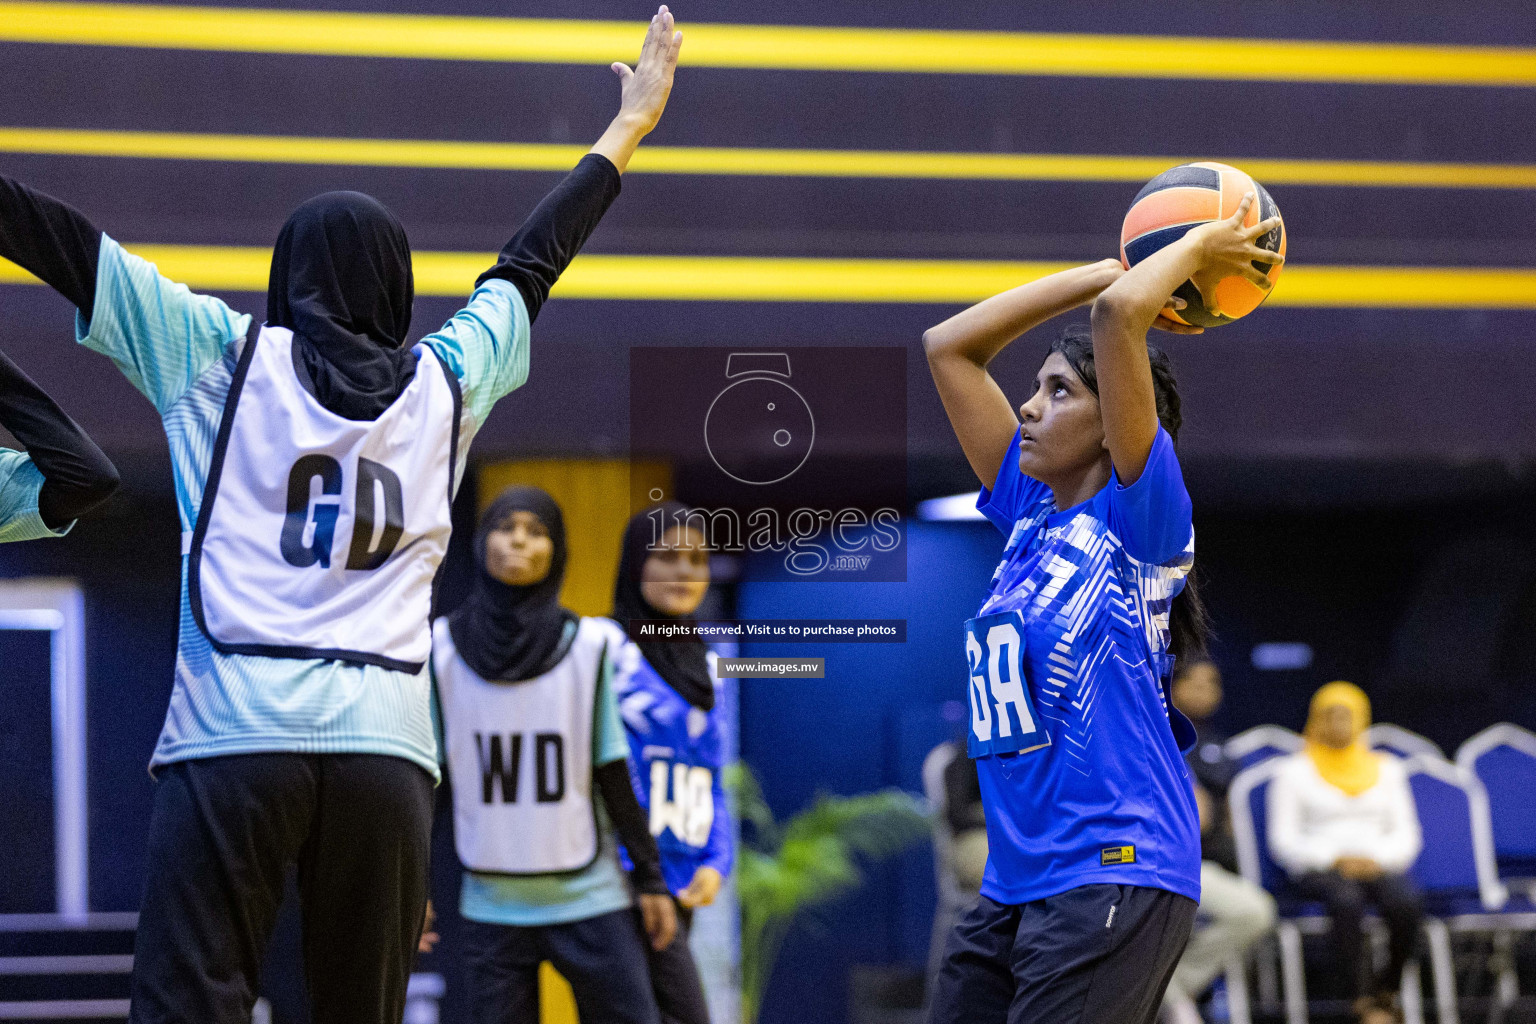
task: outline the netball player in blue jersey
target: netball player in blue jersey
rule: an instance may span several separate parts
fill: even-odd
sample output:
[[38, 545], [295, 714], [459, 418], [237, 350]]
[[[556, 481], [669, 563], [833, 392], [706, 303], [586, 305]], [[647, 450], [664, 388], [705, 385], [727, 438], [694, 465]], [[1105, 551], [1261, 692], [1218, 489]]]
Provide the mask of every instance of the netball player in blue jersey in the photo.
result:
[[651, 22], [636, 69], [616, 64], [622, 95], [619, 113], [591, 151], [533, 213], [478, 282], [465, 308], [416, 346], [406, 347], [413, 297], [410, 251], [402, 226], [380, 202], [356, 192], [329, 193], [302, 204], [284, 225], [274, 247], [265, 326], [162, 276], [68, 207], [29, 192], [30, 212], [3, 209], [7, 231], [62, 224], [28, 241], [53, 247], [78, 281], [95, 280], [94, 295], [76, 319], [80, 343], [109, 357], [160, 412], [170, 445], [184, 552], [181, 625], [170, 708], [152, 760], [157, 782], [132, 980], [131, 1021], [211, 1024], [249, 1021], [261, 962], [290, 865], [298, 867], [310, 1012], [317, 1024], [398, 1024], [425, 904], [433, 782], [438, 772], [428, 681], [431, 589], [450, 531], [449, 507], [473, 436], [499, 399], [523, 383], [528, 373], [530, 325], [553, 284], [618, 194], [621, 171], [665, 108], [682, 39], [664, 6]]
[[[712, 671], [714, 656], [700, 639], [670, 640], [635, 639], [632, 629], [628, 641], [616, 652], [614, 681], [628, 738], [636, 796], [647, 811], [667, 884], [678, 903], [678, 940], [650, 955], [652, 979], [664, 1024], [709, 1024], [709, 1012], [699, 973], [687, 942], [694, 909], [712, 903], [732, 865], [734, 837], [722, 778], [725, 750], [725, 723], [717, 704], [718, 683]], [[686, 525], [688, 508], [671, 501], [635, 514], [625, 530], [612, 616], [627, 630], [635, 620], [690, 621], [706, 594], [710, 582], [708, 549], [702, 532]]]
[[[1180, 750], [1194, 741], [1191, 725], [1167, 702], [1166, 687], [1174, 657], [1195, 653], [1203, 644], [1203, 614], [1186, 584], [1194, 553], [1191, 506], [1172, 443], [1181, 423], [1180, 400], [1167, 359], [1145, 340], [1175, 288], [1191, 277], [1207, 296], [1214, 282], [1233, 273], [1267, 284], [1251, 262], [1275, 258], [1253, 242], [1279, 221], [1242, 228], [1251, 194], [1233, 218], [1200, 226], [1127, 272], [1112, 260], [1052, 275], [985, 301], [929, 330], [923, 337], [935, 383], [966, 457], [984, 485], [977, 506], [1008, 538], [978, 616], [965, 625], [971, 719], [968, 747], [977, 764], [988, 829], [989, 856], [979, 900], [952, 932], [930, 1007], [933, 1024], [1139, 1024], [1152, 1021], [1190, 932], [1199, 896], [1199, 828], [1192, 788]], [[1092, 302], [1092, 332], [1070, 328], [1051, 349], [1017, 415], [986, 366], [1010, 341], [1052, 316]]]

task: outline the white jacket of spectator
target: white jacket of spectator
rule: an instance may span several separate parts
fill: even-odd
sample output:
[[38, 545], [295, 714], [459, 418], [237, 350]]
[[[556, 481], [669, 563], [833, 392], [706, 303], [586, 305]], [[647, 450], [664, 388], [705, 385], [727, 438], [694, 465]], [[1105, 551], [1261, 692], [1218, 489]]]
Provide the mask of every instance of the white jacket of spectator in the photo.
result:
[[1415, 862], [1422, 848], [1422, 834], [1406, 771], [1398, 758], [1382, 755], [1378, 782], [1354, 797], [1323, 779], [1310, 757], [1304, 752], [1286, 757], [1267, 789], [1268, 846], [1272, 856], [1293, 878], [1314, 871], [1329, 871], [1340, 857], [1351, 856], [1373, 859], [1386, 873], [1402, 874]]

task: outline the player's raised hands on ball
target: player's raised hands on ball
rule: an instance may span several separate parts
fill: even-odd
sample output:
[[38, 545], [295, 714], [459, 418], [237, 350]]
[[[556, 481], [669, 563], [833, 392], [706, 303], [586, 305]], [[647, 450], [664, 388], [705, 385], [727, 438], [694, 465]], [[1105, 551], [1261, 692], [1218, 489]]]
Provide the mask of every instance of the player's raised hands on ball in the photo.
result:
[[1283, 255], [1258, 246], [1257, 240], [1280, 226], [1282, 220], [1277, 216], [1246, 227], [1243, 222], [1256, 199], [1254, 192], [1247, 192], [1232, 217], [1205, 223], [1192, 230], [1199, 249], [1200, 267], [1193, 276], [1196, 285], [1208, 301], [1212, 296], [1206, 285], [1213, 285], [1222, 279], [1237, 274], [1265, 290], [1272, 286], [1269, 275], [1255, 266], [1255, 262], [1279, 265], [1285, 261]]

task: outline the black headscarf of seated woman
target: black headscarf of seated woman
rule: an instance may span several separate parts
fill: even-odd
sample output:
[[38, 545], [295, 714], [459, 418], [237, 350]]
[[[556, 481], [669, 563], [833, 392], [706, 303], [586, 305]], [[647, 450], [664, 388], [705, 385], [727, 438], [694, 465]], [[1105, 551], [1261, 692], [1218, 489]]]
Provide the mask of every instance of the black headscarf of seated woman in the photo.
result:
[[[626, 528], [616, 584], [613, 618], [629, 632], [631, 620], [656, 620], [674, 618], [678, 621], [692, 622], [692, 616], [677, 618], [657, 609], [646, 600], [641, 589], [641, 578], [645, 562], [651, 551], [652, 533], [658, 515], [666, 526], [685, 521], [689, 508], [678, 502], [664, 502], [632, 516]], [[699, 639], [679, 640], [639, 639], [631, 634], [642, 654], [658, 675], [691, 704], [706, 711], [713, 709], [715, 694], [708, 667], [705, 644]]]
[[[562, 512], [550, 494], [536, 487], [517, 486], [503, 490], [483, 513], [474, 540], [476, 579], [468, 598], [449, 616], [449, 630], [458, 653], [476, 674], [489, 681], [513, 682], [534, 678], [550, 670], [564, 657], [575, 635], [577, 616], [558, 602], [568, 555]], [[486, 543], [489, 534], [506, 523], [516, 511], [530, 511], [544, 524], [554, 547], [547, 575], [536, 583], [521, 586], [502, 583], [486, 570]]]
[[410, 248], [403, 226], [381, 202], [361, 192], [342, 191], [322, 194], [298, 206], [281, 229], [274, 248], [269, 281], [266, 323], [294, 331], [295, 369], [319, 403], [337, 415], [353, 420], [373, 421], [399, 397], [416, 373], [416, 356], [404, 345], [411, 321], [414, 289]]

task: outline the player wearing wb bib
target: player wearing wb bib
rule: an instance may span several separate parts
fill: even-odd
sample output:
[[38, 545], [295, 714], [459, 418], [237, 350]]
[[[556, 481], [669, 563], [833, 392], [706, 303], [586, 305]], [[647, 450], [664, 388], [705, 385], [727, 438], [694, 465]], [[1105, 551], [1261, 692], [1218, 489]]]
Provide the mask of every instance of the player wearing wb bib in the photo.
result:
[[274, 246], [265, 327], [166, 278], [61, 203], [41, 200], [71, 246], [70, 279], [95, 283], [76, 321], [80, 342], [108, 356], [160, 412], [167, 433], [184, 536], [183, 602], [173, 693], [152, 766], [157, 776], [144, 899], [136, 937], [130, 1016], [134, 1022], [249, 1022], [258, 972], [290, 865], [297, 865], [304, 920], [304, 959], [312, 1017], [317, 1022], [399, 1022], [425, 902], [432, 792], [437, 766], [428, 681], [431, 585], [449, 536], [449, 506], [470, 442], [494, 404], [527, 376], [530, 324], [551, 287], [618, 192], [619, 174], [666, 104], [678, 43], [659, 14], [652, 23], [638, 71], [622, 67], [622, 110], [588, 157], [543, 201], [479, 281], [465, 308], [414, 347], [405, 345], [414, 297], [410, 252], [402, 226], [378, 201], [358, 193], [330, 193], [301, 205], [286, 222]]
[[[1261, 254], [1242, 225], [1251, 195], [1233, 219], [1200, 226], [1128, 272], [1115, 260], [1063, 272], [994, 297], [929, 330], [923, 339], [936, 385], [967, 458], [984, 485], [977, 506], [1008, 538], [980, 612], [964, 629], [971, 721], [968, 752], [976, 760], [988, 831], [989, 855], [979, 900], [951, 933], [929, 1013], [934, 1024], [1151, 1024], [1190, 932], [1199, 896], [1199, 827], [1192, 787], [1180, 750], [1194, 744], [1193, 728], [1168, 702], [1166, 687], [1174, 658], [1203, 647], [1204, 617], [1188, 579], [1194, 552], [1191, 505], [1172, 443], [1181, 423], [1180, 401], [1167, 359], [1145, 341], [1174, 289], [1190, 278], [1208, 296], [1213, 283]], [[1009, 341], [1058, 313], [1092, 302], [1092, 332], [1070, 329], [1051, 349], [1017, 418], [986, 366]]]
[[[453, 794], [456, 849], [465, 869], [460, 900], [469, 969], [471, 1017], [475, 1024], [514, 1024], [539, 1018], [539, 964], [548, 959], [571, 984], [582, 1022], [589, 1024], [656, 1024], [660, 1019], [652, 993], [642, 927], [658, 947], [670, 943], [675, 924], [656, 849], [630, 783], [626, 745], [612, 686], [612, 657], [624, 638], [610, 620], [578, 617], [558, 603], [567, 558], [563, 518], [551, 496], [536, 488], [515, 486], [502, 493], [486, 510], [476, 534], [477, 582], [463, 605], [436, 623], [433, 666]], [[635, 854], [629, 885], [617, 856], [616, 833]], [[632, 905], [638, 903], [643, 923], [638, 927]]]
[[[700, 975], [687, 942], [694, 909], [712, 903], [733, 861], [733, 832], [722, 777], [725, 747], [724, 722], [716, 705], [718, 684], [713, 671], [714, 656], [699, 639], [667, 641], [628, 638], [615, 655], [614, 683], [628, 739], [636, 795], [646, 812], [659, 849], [667, 885], [679, 905], [678, 940], [650, 956], [652, 981], [665, 1024], [708, 1024], [709, 1013]], [[702, 531], [686, 525], [688, 508], [670, 501], [636, 514], [626, 526], [617, 579], [613, 616], [623, 627], [637, 620], [690, 620], [704, 598], [709, 584], [709, 553]]]

